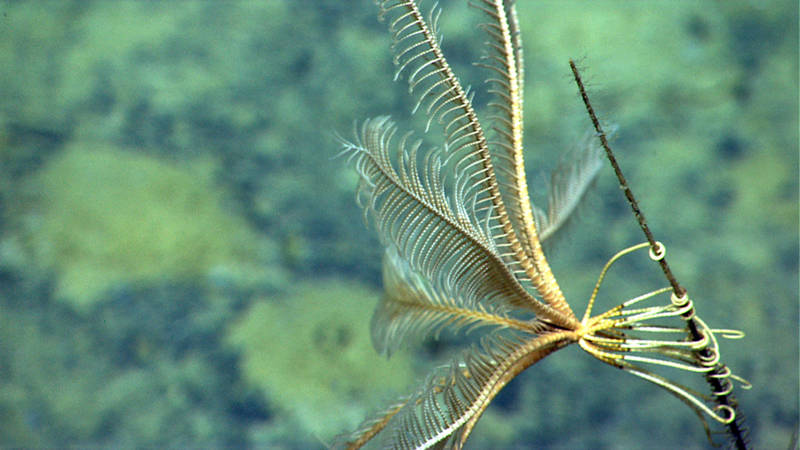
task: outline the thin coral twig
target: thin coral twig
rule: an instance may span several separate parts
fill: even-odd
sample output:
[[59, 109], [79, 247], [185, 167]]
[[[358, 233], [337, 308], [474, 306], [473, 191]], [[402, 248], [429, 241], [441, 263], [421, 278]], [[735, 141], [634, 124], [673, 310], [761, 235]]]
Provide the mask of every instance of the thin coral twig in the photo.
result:
[[[603, 147], [636, 218], [651, 248], [651, 253], [659, 263], [665, 276], [672, 287], [674, 298], [679, 299], [685, 299], [685, 303], [689, 303], [687, 292], [678, 282], [668, 265], [663, 253], [663, 248], [654, 238], [634, 196], [608, 143], [606, 135], [594, 111], [574, 60], [569, 60], [570, 67], [586, 109]], [[729, 410], [737, 418], [743, 417], [738, 408], [738, 403], [725, 382], [727, 378], [724, 374], [731, 372], [724, 364], [717, 362], [712, 369], [706, 374], [705, 378], [711, 388], [715, 401], [720, 409]], [[747, 434], [741, 420], [732, 420], [726, 425], [736, 449], [747, 449]], [[704, 337], [692, 306], [682, 317], [686, 322], [688, 335], [692, 341], [701, 341]], [[707, 348], [697, 351], [697, 358], [702, 361], [709, 360], [715, 360], [720, 357]]]

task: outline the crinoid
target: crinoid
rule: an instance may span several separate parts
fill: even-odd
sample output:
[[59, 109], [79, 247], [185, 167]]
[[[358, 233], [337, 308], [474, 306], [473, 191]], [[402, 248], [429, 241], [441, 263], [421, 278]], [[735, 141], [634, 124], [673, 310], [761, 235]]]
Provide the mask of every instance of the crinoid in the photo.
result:
[[[391, 448], [460, 448], [495, 395], [514, 377], [549, 354], [575, 343], [596, 359], [662, 387], [691, 407], [705, 421], [706, 416], [726, 426], [736, 446], [745, 447], [745, 438], [731, 391], [733, 375], [721, 362], [716, 336], [739, 337], [741, 332], [711, 329], [698, 317], [686, 290], [677, 283], [664, 258], [664, 246], [654, 240], [609, 148], [606, 136], [593, 112], [576, 67], [570, 63], [597, 133], [574, 164], [560, 168], [554, 176], [546, 210], [531, 206], [523, 163], [522, 126], [523, 57], [514, 4], [497, 0], [476, 0], [474, 6], [486, 16], [483, 28], [490, 43], [485, 65], [490, 69], [494, 136], [490, 142], [472, 104], [470, 92], [462, 87], [442, 53], [438, 24], [440, 10], [434, 5], [425, 15], [414, 0], [386, 0], [377, 2], [391, 32], [398, 77], [404, 75], [417, 102], [414, 110], [427, 114], [427, 128], [440, 124], [445, 138], [440, 148], [427, 148], [408, 134], [397, 135], [395, 124], [387, 117], [371, 118], [357, 128], [354, 142], [342, 139], [342, 155], [354, 165], [360, 176], [357, 200], [375, 225], [385, 246], [384, 271], [385, 296], [376, 309], [372, 323], [373, 342], [379, 351], [389, 354], [408, 336], [435, 334], [445, 327], [455, 331], [478, 328], [488, 331], [481, 341], [430, 375], [418, 391], [364, 422], [358, 430], [340, 439], [342, 447], [357, 448], [376, 437]], [[620, 251], [603, 267], [582, 319], [575, 316], [548, 264], [540, 243], [560, 227], [579, 203], [598, 171], [605, 152], [649, 241]], [[604, 313], [593, 314], [592, 305], [607, 271], [620, 257], [647, 247], [664, 272], [670, 285], [625, 301]], [[702, 395], [655, 372], [665, 367], [703, 374], [712, 388], [711, 395]], [[658, 298], [670, 299], [654, 305]]]

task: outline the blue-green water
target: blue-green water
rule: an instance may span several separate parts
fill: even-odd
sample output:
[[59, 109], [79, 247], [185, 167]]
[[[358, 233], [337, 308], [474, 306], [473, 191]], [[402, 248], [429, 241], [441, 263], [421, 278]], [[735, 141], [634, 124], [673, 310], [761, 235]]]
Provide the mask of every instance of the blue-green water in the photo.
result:
[[[351, 429], [371, 410], [414, 387], [430, 366], [455, 353], [454, 340], [416, 345], [385, 360], [369, 344], [369, 316], [380, 294], [380, 244], [353, 199], [357, 176], [336, 154], [335, 132], [350, 136], [353, 121], [388, 113], [411, 129], [423, 118], [408, 116], [413, 103], [403, 83], [393, 83], [389, 36], [370, 0], [239, 2], [0, 2], [0, 446], [44, 447], [77, 446], [320, 447], [338, 433]], [[711, 327], [744, 329], [747, 339], [722, 342], [723, 360], [755, 388], [737, 392], [756, 448], [786, 448], [798, 426], [798, 17], [797, 2], [525, 1], [518, 6], [525, 45], [526, 156], [534, 202], [543, 201], [546, 176], [590, 127], [569, 74], [568, 58], [580, 59], [598, 115], [618, 128], [614, 149], [658, 239], [666, 244], [671, 265]], [[707, 448], [701, 424], [689, 409], [661, 390], [570, 349], [547, 358], [510, 384], [479, 424], [470, 443], [475, 448], [540, 447], [565, 448]], [[548, 256], [573, 308], [581, 314], [602, 265], [617, 250], [643, 240], [609, 169], [604, 168], [591, 199], [565, 237], [548, 249]], [[484, 52], [478, 13], [459, 0], [442, 1], [443, 49], [463, 83], [474, 87], [479, 112], [485, 113], [485, 72], [471, 65]], [[664, 283], [648, 260], [640, 258], [609, 277], [598, 301], [607, 307]], [[424, 138], [438, 144], [435, 131]]]

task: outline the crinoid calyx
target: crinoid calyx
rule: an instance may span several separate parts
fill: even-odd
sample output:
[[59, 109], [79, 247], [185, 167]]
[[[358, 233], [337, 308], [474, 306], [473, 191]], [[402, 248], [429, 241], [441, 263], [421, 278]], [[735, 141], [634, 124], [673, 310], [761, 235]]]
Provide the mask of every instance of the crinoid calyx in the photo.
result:
[[[357, 198], [367, 219], [374, 224], [386, 249], [384, 259], [385, 294], [372, 319], [373, 341], [378, 351], [391, 354], [407, 337], [436, 334], [443, 328], [457, 331], [480, 328], [483, 339], [428, 376], [419, 390], [365, 421], [356, 431], [341, 438], [337, 445], [355, 449], [374, 439], [391, 448], [460, 448], [493, 398], [514, 377], [549, 354], [575, 343], [596, 359], [661, 386], [692, 408], [705, 422], [705, 416], [725, 425], [737, 446], [746, 445], [731, 392], [733, 375], [721, 362], [715, 334], [738, 338], [740, 332], [710, 329], [697, 315], [686, 291], [674, 279], [664, 258], [664, 246], [654, 240], [616, 163], [573, 64], [573, 71], [596, 131], [573, 164], [563, 166], [553, 175], [547, 208], [531, 206], [523, 161], [522, 122], [523, 55], [514, 4], [497, 0], [476, 0], [474, 6], [486, 16], [482, 28], [488, 38], [488, 53], [483, 63], [490, 71], [492, 130], [485, 130], [474, 109], [469, 92], [462, 87], [443, 55], [438, 27], [440, 10], [434, 5], [425, 14], [414, 0], [379, 0], [380, 16], [390, 25], [398, 77], [405, 77], [417, 102], [413, 110], [427, 115], [427, 128], [441, 127], [444, 145], [430, 149], [409, 133], [401, 134], [389, 117], [373, 118], [356, 127], [355, 141], [342, 140], [342, 156], [352, 163], [360, 176]], [[649, 242], [621, 250], [603, 267], [584, 314], [579, 319], [568, 304], [542, 250], [542, 242], [558, 231], [581, 201], [598, 172], [604, 153], [608, 155]], [[601, 314], [593, 314], [592, 305], [607, 271], [623, 255], [649, 248], [651, 258], [661, 265], [670, 285], [632, 298]], [[699, 373], [712, 385], [712, 395], [702, 395], [655, 372], [664, 367]]]

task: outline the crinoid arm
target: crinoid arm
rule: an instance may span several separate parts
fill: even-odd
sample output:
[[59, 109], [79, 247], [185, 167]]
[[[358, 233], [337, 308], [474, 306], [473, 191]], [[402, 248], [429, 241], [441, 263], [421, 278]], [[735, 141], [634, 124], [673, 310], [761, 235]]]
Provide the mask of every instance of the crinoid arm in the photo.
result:
[[604, 152], [594, 133], [586, 133], [578, 148], [570, 158], [565, 159], [551, 174], [547, 198], [547, 210], [533, 206], [533, 212], [541, 242], [549, 241], [558, 233], [562, 234], [580, 207], [585, 201], [596, 179], [603, 164]]
[[[388, 22], [393, 39], [393, 49], [398, 76], [405, 76], [410, 90], [417, 100], [415, 111], [426, 111], [429, 128], [435, 121], [441, 125], [444, 136], [442, 151], [443, 166], [452, 168], [458, 175], [458, 180], [473, 196], [472, 204], [477, 217], [486, 218], [490, 230], [489, 237], [494, 242], [503, 263], [508, 266], [518, 282], [523, 285], [530, 284], [548, 306], [558, 311], [569, 324], [575, 325], [573, 314], [562, 293], [539, 246], [535, 244], [532, 251], [527, 251], [519, 236], [524, 235], [518, 224], [515, 230], [514, 220], [505, 203], [509, 196], [504, 197], [496, 173], [487, 139], [467, 92], [461, 85], [445, 58], [440, 45], [441, 40], [438, 29], [439, 10], [434, 3], [426, 17], [415, 0], [383, 0], [378, 2], [381, 9], [381, 17]], [[510, 63], [516, 65], [514, 46], [509, 32], [499, 34], [503, 46], [511, 48]], [[493, 7], [502, 19], [506, 17], [506, 8], [500, 0], [487, 3], [487, 8]], [[535, 232], [532, 217], [529, 212], [530, 231], [526, 240], [534, 244]], [[528, 203], [528, 198], [514, 200], [521, 205]], [[507, 75], [516, 82], [516, 74], [512, 71]], [[519, 182], [524, 184], [524, 169]]]
[[537, 229], [533, 219], [526, 178], [523, 151], [523, 100], [522, 91], [524, 83], [523, 77], [521, 37], [518, 27], [514, 2], [507, 3], [497, 0], [481, 0], [470, 4], [485, 13], [486, 21], [480, 25], [488, 36], [487, 53], [477, 65], [489, 69], [489, 76], [486, 81], [489, 86], [488, 91], [492, 97], [488, 105], [492, 111], [491, 119], [495, 136], [489, 143], [492, 149], [492, 159], [497, 168], [498, 178], [504, 203], [507, 205], [510, 219], [526, 253], [530, 258], [534, 258], [538, 247]]
[[405, 449], [446, 448], [460, 449], [490, 402], [507, 383], [522, 371], [551, 353], [572, 342], [574, 338], [570, 332], [555, 332], [528, 339], [523, 339], [514, 334], [491, 335], [430, 375], [419, 391], [387, 410], [364, 422], [358, 431], [341, 439], [338, 445], [344, 448], [358, 448], [374, 437], [384, 448]]
[[[461, 301], [462, 305], [479, 304], [498, 304], [531, 311], [539, 317], [566, 327], [575, 320], [538, 300], [520, 284], [512, 269], [505, 264], [500, 250], [492, 237], [491, 210], [481, 210], [476, 206], [478, 193], [468, 184], [470, 177], [458, 171], [449, 181], [443, 172], [442, 150], [432, 149], [424, 152], [424, 157], [419, 156], [421, 141], [408, 143], [409, 135], [402, 136], [396, 148], [391, 145], [396, 128], [387, 117], [365, 121], [353, 144], [344, 140], [342, 154], [354, 164], [361, 178], [358, 190], [360, 201], [366, 215], [372, 217], [385, 246], [394, 248], [398, 256], [408, 264], [410, 270], [422, 277], [445, 298]], [[451, 180], [454, 187], [448, 195], [444, 186]], [[392, 149], [396, 150], [397, 158], [393, 158]]]
[[521, 320], [510, 315], [507, 307], [502, 304], [481, 302], [471, 297], [448, 297], [441, 294], [424, 278], [413, 272], [407, 262], [400, 257], [394, 247], [388, 247], [385, 254], [383, 276], [385, 293], [373, 315], [371, 325], [373, 344], [380, 353], [390, 355], [409, 337], [438, 336], [440, 330], [447, 328], [453, 332], [464, 329], [468, 331], [480, 327], [488, 327], [494, 330], [511, 329], [535, 335], [547, 328], [538, 320]]

